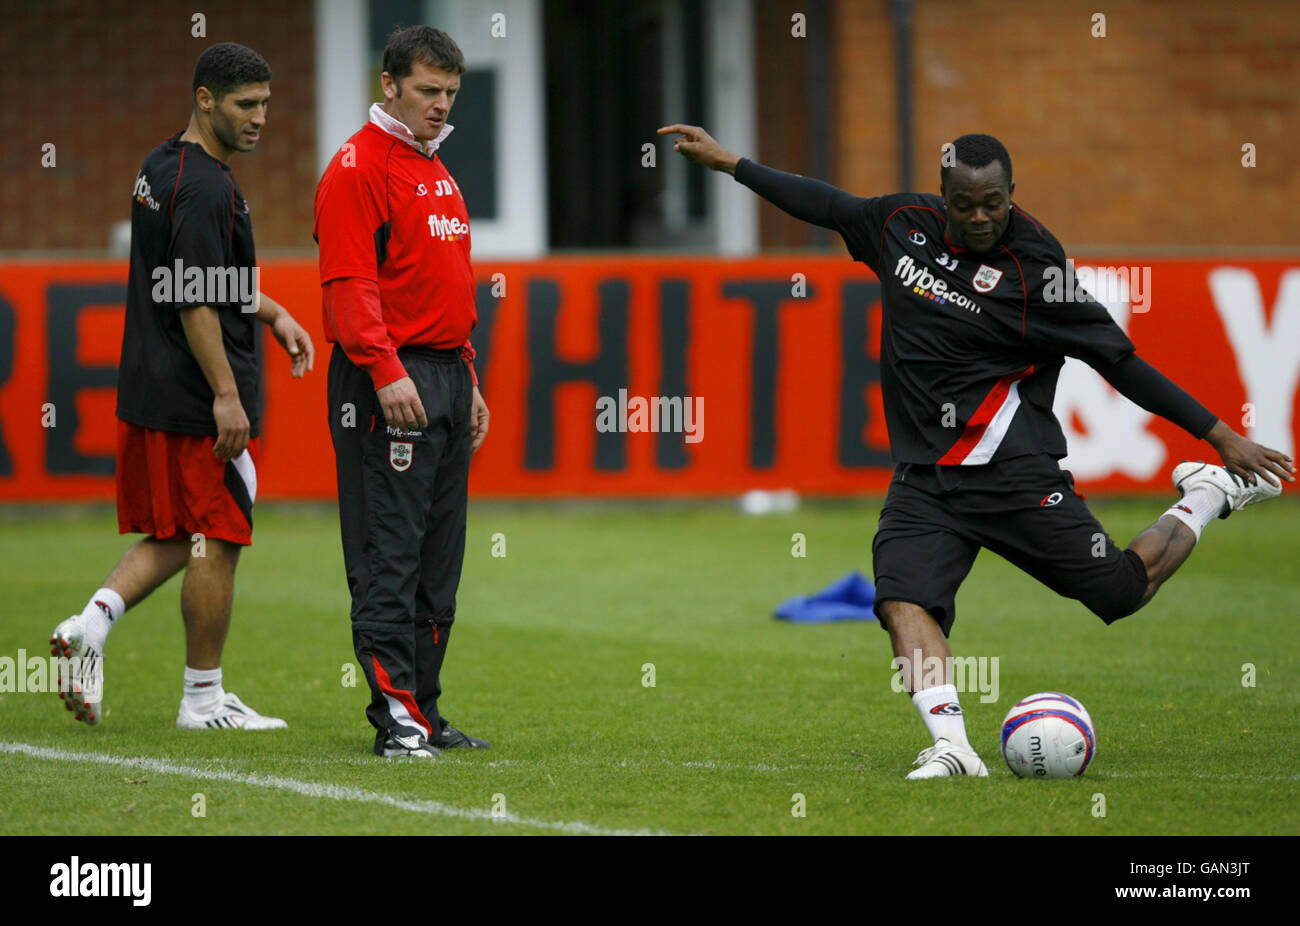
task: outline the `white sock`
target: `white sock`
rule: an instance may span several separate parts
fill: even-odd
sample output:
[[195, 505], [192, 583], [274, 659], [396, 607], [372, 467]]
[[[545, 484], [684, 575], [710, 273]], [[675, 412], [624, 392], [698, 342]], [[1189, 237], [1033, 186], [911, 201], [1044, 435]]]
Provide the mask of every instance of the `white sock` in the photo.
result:
[[1184, 495], [1182, 499], [1164, 513], [1181, 521], [1193, 531], [1198, 541], [1205, 526], [1218, 517], [1227, 501], [1225, 492], [1213, 486], [1203, 484], [1193, 488]]
[[86, 624], [86, 634], [88, 643], [102, 653], [108, 635], [118, 619], [122, 617], [126, 609], [124, 601], [116, 591], [105, 587], [99, 589], [93, 594], [80, 615]]
[[[957, 691], [953, 684], [932, 687], [916, 692], [912, 699], [933, 739], [945, 738], [954, 745], [970, 748], [964, 724], [964, 716], [959, 705]], [[935, 709], [940, 709], [941, 713], [935, 713]]]
[[184, 688], [183, 701], [195, 709], [207, 708], [224, 697], [225, 692], [222, 683], [222, 669], [198, 670], [186, 666], [184, 674]]

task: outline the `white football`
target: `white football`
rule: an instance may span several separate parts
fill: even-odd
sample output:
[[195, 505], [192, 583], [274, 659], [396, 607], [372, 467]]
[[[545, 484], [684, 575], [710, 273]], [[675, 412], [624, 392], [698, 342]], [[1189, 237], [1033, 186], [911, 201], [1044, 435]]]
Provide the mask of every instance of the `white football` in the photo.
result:
[[1011, 708], [1002, 725], [1001, 749], [1009, 768], [1019, 777], [1046, 779], [1078, 777], [1083, 774], [1097, 753], [1096, 729], [1088, 712], [1076, 699], [1059, 692], [1040, 692], [1024, 698]]

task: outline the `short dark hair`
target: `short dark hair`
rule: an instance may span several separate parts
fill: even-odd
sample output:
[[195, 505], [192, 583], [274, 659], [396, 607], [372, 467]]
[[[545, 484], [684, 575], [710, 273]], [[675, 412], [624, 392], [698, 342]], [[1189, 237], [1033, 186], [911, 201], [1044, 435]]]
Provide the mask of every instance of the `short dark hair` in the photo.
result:
[[200, 54], [193, 75], [192, 92], [196, 93], [200, 87], [206, 87], [218, 101], [233, 90], [246, 84], [270, 82], [271, 71], [266, 61], [252, 49], [237, 43], [226, 42], [213, 45]]
[[[997, 138], [984, 134], [966, 134], [958, 138], [952, 143], [956, 161], [973, 168], [981, 168], [996, 160], [1002, 165], [1008, 186], [1012, 183], [1012, 168], [1010, 156], [1003, 144]], [[943, 157], [941, 161], [941, 182], [945, 187], [951, 167], [948, 157]]]
[[411, 74], [415, 62], [419, 61], [429, 66], [460, 75], [466, 71], [464, 56], [457, 44], [445, 32], [426, 25], [396, 28], [388, 37], [382, 60], [382, 69], [398, 81]]

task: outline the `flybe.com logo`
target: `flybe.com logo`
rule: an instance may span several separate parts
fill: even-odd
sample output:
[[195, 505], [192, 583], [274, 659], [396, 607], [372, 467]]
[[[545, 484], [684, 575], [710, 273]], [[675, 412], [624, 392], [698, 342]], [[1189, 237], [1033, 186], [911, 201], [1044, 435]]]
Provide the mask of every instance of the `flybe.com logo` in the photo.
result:
[[916, 294], [921, 295], [939, 304], [952, 304], [978, 314], [982, 311], [980, 305], [960, 292], [949, 288], [947, 281], [932, 274], [923, 265], [918, 265], [910, 255], [904, 255], [895, 266], [895, 275]]
[[469, 232], [469, 225], [458, 218], [429, 214], [428, 219], [431, 235], [444, 241], [455, 241], [467, 236]]
[[157, 212], [160, 208], [160, 202], [155, 199], [151, 194], [151, 187], [148, 180], [142, 171], [137, 177], [132, 194], [133, 198], [147, 207], [151, 210]]

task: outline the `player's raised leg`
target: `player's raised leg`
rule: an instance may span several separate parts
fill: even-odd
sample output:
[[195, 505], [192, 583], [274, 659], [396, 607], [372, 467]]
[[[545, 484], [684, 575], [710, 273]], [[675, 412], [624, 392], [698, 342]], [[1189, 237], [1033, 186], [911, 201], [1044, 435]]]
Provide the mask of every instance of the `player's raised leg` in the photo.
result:
[[241, 546], [232, 542], [211, 538], [205, 542], [202, 556], [190, 556], [181, 593], [181, 608], [186, 630], [187, 652], [183, 695], [176, 726], [182, 729], [235, 729], [258, 730], [284, 728], [288, 725], [283, 719], [262, 716], [244, 704], [234, 693], [225, 691], [222, 684], [221, 658], [231, 618], [235, 573]]
[[1148, 586], [1139, 607], [1151, 600], [1161, 586], [1187, 559], [1198, 542], [1205, 527], [1214, 520], [1226, 518], [1234, 511], [1281, 495], [1281, 483], [1257, 476], [1254, 485], [1218, 466], [1198, 461], [1184, 461], [1173, 469], [1172, 481], [1183, 497], [1162, 515], [1155, 524], [1135, 537], [1130, 547], [1143, 561], [1147, 568]]
[[78, 721], [96, 725], [102, 717], [103, 673], [103, 656], [108, 635], [125, 612], [143, 599], [183, 568], [188, 558], [189, 545], [183, 542], [158, 540], [148, 536], [129, 548], [102, 586], [92, 595], [80, 614], [67, 618], [55, 628], [50, 641], [52, 654], [67, 659], [69, 676], [66, 680], [60, 674], [59, 695]]

